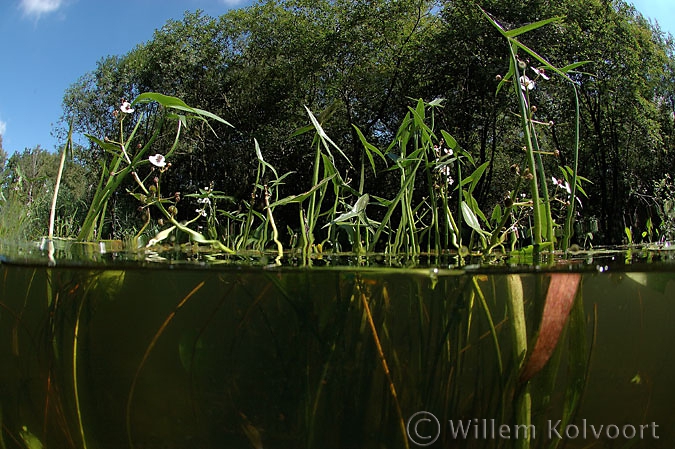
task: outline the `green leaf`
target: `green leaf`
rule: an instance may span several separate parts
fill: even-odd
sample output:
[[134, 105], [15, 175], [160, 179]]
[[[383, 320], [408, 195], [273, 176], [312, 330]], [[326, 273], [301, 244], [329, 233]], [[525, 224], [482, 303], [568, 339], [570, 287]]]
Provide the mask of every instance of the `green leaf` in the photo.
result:
[[453, 150], [457, 149], [459, 145], [458, 144], [454, 137], [447, 132], [443, 130], [441, 130], [441, 134], [443, 138], [445, 143], [448, 147], [449, 148]]
[[[364, 212], [367, 205], [369, 201], [369, 194], [365, 194], [358, 198], [358, 199], [350, 211], [342, 214], [333, 220], [332, 219], [331, 224], [343, 222], [358, 216]], [[324, 226], [325, 228], [328, 224]]]
[[181, 110], [189, 112], [193, 112], [193, 108], [189, 107], [184, 101], [176, 97], [165, 95], [160, 93], [149, 92], [143, 93], [138, 96], [132, 101], [132, 105], [156, 102], [165, 107]]
[[500, 222], [503, 214], [502, 211], [501, 206], [497, 203], [493, 209], [490, 221], [496, 224]]
[[156, 102], [167, 108], [188, 112], [203, 117], [209, 118], [220, 122], [228, 126], [233, 127], [230, 123], [213, 113], [197, 108], [193, 108], [189, 106], [182, 100], [176, 97], [165, 95], [160, 93], [149, 92], [138, 95], [133, 101], [131, 105], [142, 104], [152, 102]]
[[308, 191], [301, 194], [296, 195], [292, 195], [281, 199], [269, 205], [270, 208], [282, 205], [294, 203], [300, 203], [311, 196], [316, 190], [322, 187], [332, 179], [336, 175], [332, 175], [332, 176], [322, 179], [319, 183], [314, 186]]
[[88, 134], [84, 134], [89, 140], [99, 146], [105, 151], [117, 156], [121, 155], [121, 149], [119, 144], [104, 141], [99, 139], [92, 135]]
[[468, 202], [472, 211], [473, 211], [475, 215], [479, 218], [485, 223], [489, 225], [489, 223], [486, 217], [479, 207], [477, 201], [470, 192], [465, 192], [464, 197], [468, 198]]
[[374, 153], [382, 159], [386, 164], [386, 159], [382, 152], [377, 148], [373, 145], [368, 142], [363, 134], [359, 128], [355, 125], [353, 125], [361, 142], [364, 147], [364, 150], [372, 168], [373, 171], [376, 175], [376, 169], [372, 153]]
[[574, 63], [570, 64], [559, 69], [561, 73], [567, 73], [581, 66], [593, 62], [589, 60], [584, 60], [586, 61], [581, 61]]
[[553, 22], [558, 22], [563, 20], [565, 16], [558, 16], [547, 19], [528, 24], [512, 30], [506, 31], [504, 34], [505, 37], [512, 38], [524, 34], [528, 32], [539, 28]]
[[482, 233], [483, 231], [478, 220], [476, 216], [469, 206], [466, 201], [462, 201], [461, 206], [462, 213], [464, 220], [467, 224], [470, 227], [477, 232]]
[[427, 104], [429, 105], [427, 106], [434, 107], [442, 107], [442, 103], [446, 100], [442, 98], [436, 98]]
[[261, 162], [263, 163], [265, 162], [260, 149], [257, 139], [254, 139], [254, 145], [257, 159]]
[[210, 118], [233, 128], [235, 127], [227, 121], [223, 119], [217, 115], [212, 113], [208, 111], [197, 108], [193, 108], [193, 111], [197, 114], [204, 117]]
[[483, 8], [479, 7], [479, 8], [483, 14], [488, 20], [499, 32], [502, 36], [507, 37], [508, 37], [506, 34], [507, 32], [503, 27], [486, 12]]
[[461, 181], [460, 185], [463, 186], [471, 182], [471, 185], [467, 192], [472, 193], [477, 184], [480, 180], [484, 172], [489, 164], [489, 161], [482, 164], [474, 170], [472, 174], [465, 178]]
[[338, 146], [338, 145], [333, 142], [323, 129], [323, 128], [317, 119], [311, 111], [307, 106], [305, 106], [306, 112], [307, 112], [314, 127], [317, 133], [321, 139], [327, 152], [330, 154], [329, 144], [337, 150], [350, 165], [352, 165], [350, 160]]
[[150, 240], [146, 246], [147, 247], [151, 247], [167, 238], [174, 230], [177, 226], [172, 226], [156, 234], [154, 238], [150, 239]]

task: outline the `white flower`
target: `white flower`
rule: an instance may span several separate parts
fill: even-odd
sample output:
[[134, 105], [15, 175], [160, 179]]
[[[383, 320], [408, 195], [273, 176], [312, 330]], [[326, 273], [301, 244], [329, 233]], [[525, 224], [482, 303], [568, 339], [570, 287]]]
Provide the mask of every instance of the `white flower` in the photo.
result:
[[131, 104], [127, 101], [123, 101], [122, 105], [120, 106], [120, 110], [125, 113], [128, 114], [130, 114], [134, 112], [134, 110], [135, 109], [131, 108]]
[[209, 206], [211, 202], [210, 199], [205, 197], [206, 198], [198, 198], [197, 201], [200, 204], [209, 204]]
[[206, 209], [196, 209], [195, 211], [200, 215], [203, 217], [206, 217], [207, 215], [206, 211], [204, 210]]
[[544, 80], [548, 80], [551, 78], [545, 73], [544, 69], [538, 69], [534, 67], [531, 67], [532, 71], [539, 77], [543, 78]]
[[446, 165], [441, 165], [437, 167], [436, 168], [442, 177], [445, 182], [450, 186], [454, 184], [454, 180], [451, 175], [452, 175], [452, 171], [450, 166]]
[[535, 82], [527, 77], [525, 74], [520, 77], [520, 81], [521, 89], [525, 91], [533, 90], [535, 87]]
[[556, 179], [556, 178], [552, 176], [551, 178], [553, 182], [556, 187], [559, 187], [565, 190], [569, 194], [571, 194], [571, 189], [569, 183], [565, 181], [562, 179]]
[[158, 153], [153, 156], [151, 156], [148, 158], [151, 163], [155, 166], [161, 168], [165, 167], [166, 166], [166, 162], [165, 157], [161, 154]]

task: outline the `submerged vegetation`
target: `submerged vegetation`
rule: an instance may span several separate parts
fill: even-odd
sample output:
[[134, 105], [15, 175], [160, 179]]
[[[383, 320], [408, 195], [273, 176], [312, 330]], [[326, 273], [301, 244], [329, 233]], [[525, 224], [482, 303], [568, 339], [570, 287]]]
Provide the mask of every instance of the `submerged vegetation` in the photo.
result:
[[[527, 449], [625, 445], [640, 448], [667, 447], [675, 429], [671, 409], [673, 365], [662, 364], [674, 332], [668, 322], [673, 272], [628, 272], [617, 269], [603, 275], [584, 269], [499, 273], [470, 269], [348, 267], [261, 269], [210, 265], [209, 269], [117, 266], [22, 265], [0, 264], [0, 385], [0, 447], [9, 449], [190, 447], [369, 448], [411, 448], [433, 439], [435, 429], [412, 419], [421, 411], [466, 430], [437, 429], [439, 447]], [[522, 431], [519, 438], [493, 436], [483, 420]], [[599, 436], [572, 433], [587, 422], [594, 426]], [[599, 432], [609, 425], [625, 430], [623, 435]], [[633, 431], [656, 424], [658, 433]], [[547, 431], [551, 422], [559, 432]]]

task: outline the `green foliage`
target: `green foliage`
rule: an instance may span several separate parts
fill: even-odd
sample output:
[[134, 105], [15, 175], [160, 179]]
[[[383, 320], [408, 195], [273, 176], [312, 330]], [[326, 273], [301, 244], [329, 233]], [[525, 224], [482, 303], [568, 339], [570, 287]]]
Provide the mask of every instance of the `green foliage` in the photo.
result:
[[[199, 12], [169, 22], [148, 41], [124, 55], [105, 58], [68, 90], [64, 98], [65, 121], [74, 120], [75, 131], [103, 138], [119, 135], [121, 125], [113, 113], [122, 98], [134, 98], [142, 92], [163, 92], [201, 110], [225, 117], [236, 127], [233, 133], [218, 121], [192, 123], [175, 143], [168, 121], [148, 120], [135, 133], [142, 146], [155, 136], [152, 150], [165, 155], [173, 148], [171, 176], [163, 180], [163, 189], [196, 201], [200, 186], [215, 185], [223, 196], [234, 198], [234, 207], [215, 226], [239, 226], [238, 216], [244, 213], [254, 236], [265, 232], [264, 186], [274, 183], [277, 175], [267, 168], [261, 180], [259, 162], [252, 152], [254, 138], [265, 155], [264, 162], [287, 176], [274, 187], [274, 195], [281, 199], [312, 191], [301, 211], [316, 231], [331, 221], [316, 205], [322, 197], [336, 214], [348, 213], [362, 195], [369, 194], [368, 222], [345, 221], [325, 227], [331, 240], [346, 232], [351, 246], [373, 236], [367, 228], [398, 241], [388, 226], [402, 223], [410, 236], [418, 232], [429, 245], [412, 252], [452, 246], [452, 238], [469, 246], [472, 233], [464, 230], [463, 201], [487, 233], [486, 248], [505, 243], [512, 230], [532, 219], [544, 227], [532, 237], [550, 240], [563, 235], [562, 248], [584, 236], [573, 236], [573, 222], [581, 216], [599, 216], [599, 242], [620, 241], [625, 221], [642, 230], [648, 217], [657, 222], [656, 207], [644, 218], [634, 213], [649, 198], [656, 198], [655, 184], [672, 167], [673, 43], [622, 1], [502, 2], [483, 0], [477, 3], [501, 25], [503, 34], [486, 20], [474, 1], [430, 2], [373, 1], [369, 2], [272, 0], [213, 19]], [[480, 175], [458, 190], [447, 208], [452, 214], [420, 215], [432, 203], [444, 210], [443, 197], [433, 190], [435, 157], [428, 150], [415, 179], [407, 180], [408, 196], [401, 194], [401, 175], [418, 163], [408, 152], [399, 165], [389, 166], [395, 153], [386, 151], [410, 112], [410, 98], [423, 98], [435, 111], [427, 127], [448, 131], [431, 139], [435, 146], [443, 136], [446, 148], [462, 148], [461, 164], [444, 159], [435, 166], [461, 179], [461, 165], [472, 159], [469, 170], [484, 166]], [[533, 79], [530, 67], [543, 68], [554, 77], [528, 93], [527, 103], [538, 111], [522, 114], [517, 96], [505, 94], [512, 67], [509, 42]], [[136, 211], [137, 200], [122, 194], [112, 197], [104, 235], [118, 238], [146, 222]], [[588, 184], [571, 175], [564, 179], [573, 190], [568, 198], [557, 186], [547, 200], [549, 178], [561, 165], [577, 173], [576, 161]], [[89, 172], [101, 174], [100, 160], [112, 161], [110, 151], [92, 141], [80, 158]], [[272, 211], [281, 228], [312, 241], [298, 224], [298, 205]], [[318, 152], [305, 107], [317, 114], [328, 147]], [[522, 119], [528, 120], [536, 137], [524, 153]], [[510, 171], [515, 164], [538, 178], [521, 182]], [[535, 207], [530, 212], [519, 197], [525, 184]], [[130, 177], [120, 181], [120, 191], [135, 187]], [[399, 232], [398, 246], [417, 245]], [[132, 120], [121, 123], [126, 136], [134, 131]], [[315, 189], [329, 171], [336, 172], [332, 180]], [[386, 218], [390, 201], [397, 201], [398, 209]], [[470, 228], [479, 247], [483, 245], [479, 232]], [[181, 208], [179, 220], [191, 220], [185, 208]], [[146, 111], [152, 115], [159, 106], [148, 103]], [[434, 98], [444, 98], [443, 107], [436, 107]], [[573, 199], [587, 193], [582, 205]], [[339, 148], [345, 156], [328, 156]]]
[[[655, 194], [650, 204], [655, 206], [658, 218], [658, 231], [660, 239], [665, 240], [672, 240], [675, 236], [675, 186], [670, 175], [667, 172], [662, 179], [655, 182]], [[652, 221], [648, 220], [649, 225], [646, 230], [651, 240]], [[653, 234], [657, 234], [656, 229]]]
[[[188, 225], [197, 220], [201, 214], [205, 214], [205, 209], [198, 210], [198, 216], [186, 223], [181, 223], [176, 220], [177, 209], [176, 205], [180, 199], [180, 195], [174, 194], [173, 199], [163, 198], [160, 189], [159, 176], [155, 177], [148, 189], [138, 175], [138, 169], [144, 166], [152, 165], [160, 169], [160, 176], [169, 166], [165, 160], [172, 156], [177, 147], [181, 133], [181, 129], [194, 120], [208, 124], [207, 119], [212, 119], [229, 126], [227, 121], [207, 111], [191, 107], [178, 98], [158, 93], [142, 93], [132, 103], [123, 102], [118, 113], [120, 127], [119, 142], [108, 139], [102, 140], [90, 135], [86, 136], [94, 143], [113, 155], [110, 163], [102, 162], [102, 173], [89, 210], [77, 238], [81, 241], [89, 241], [100, 237], [105, 222], [107, 208], [110, 198], [118, 189], [127, 176], [132, 177], [142, 193], [129, 192], [143, 203], [143, 209], [155, 205], [165, 218], [173, 225], [171, 229], [177, 229], [188, 235], [190, 240], [199, 243], [209, 244], [223, 251], [232, 252], [216, 238], [208, 239]], [[160, 124], [145, 145], [136, 144], [136, 132], [146, 120], [142, 113], [128, 136], [124, 131], [124, 120], [136, 111], [133, 106], [156, 102], [160, 107], [158, 112]], [[173, 145], [165, 155], [158, 153], [146, 158], [166, 120], [176, 121], [177, 127]], [[158, 243], [166, 237], [163, 230], [161, 239], [156, 236], [153, 243]], [[172, 204], [166, 209], [163, 204]]]
[[[47, 235], [50, 210], [55, 178], [59, 164], [59, 156], [38, 147], [13, 154], [6, 163], [1, 177], [0, 214], [0, 237], [10, 240], [34, 240]], [[73, 236], [78, 227], [77, 223], [86, 207], [87, 189], [86, 168], [77, 161], [78, 149], [75, 158], [66, 170], [61, 195], [62, 200], [57, 206], [55, 218], [56, 234], [65, 237]]]

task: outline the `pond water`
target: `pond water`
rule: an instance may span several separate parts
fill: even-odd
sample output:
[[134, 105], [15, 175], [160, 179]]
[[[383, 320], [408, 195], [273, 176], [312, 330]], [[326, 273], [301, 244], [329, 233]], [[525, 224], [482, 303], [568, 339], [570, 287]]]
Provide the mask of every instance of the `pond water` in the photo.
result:
[[[79, 448], [412, 448], [416, 447], [487, 448], [672, 448], [675, 441], [675, 344], [675, 266], [671, 263], [637, 264], [613, 253], [610, 257], [583, 255], [576, 264], [529, 268], [493, 269], [485, 266], [392, 268], [375, 263], [365, 266], [268, 267], [239, 264], [169, 264], [42, 262], [37, 257], [5, 257], [0, 267], [0, 449]], [[571, 287], [571, 301], [560, 300]]]

